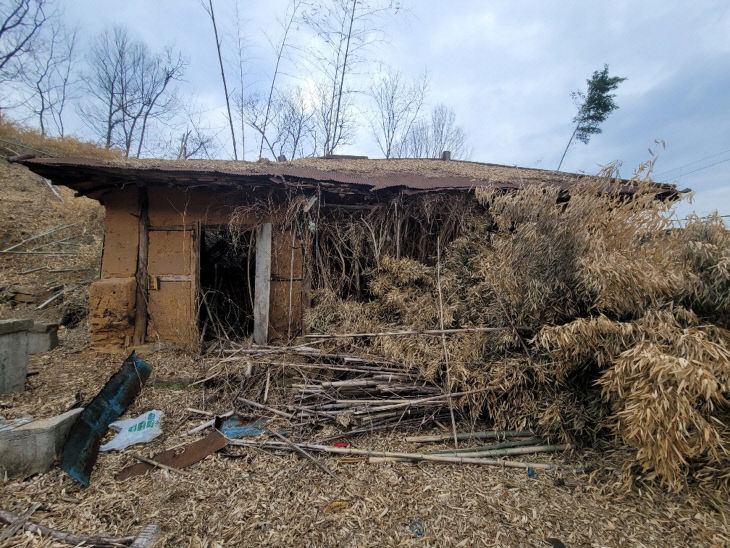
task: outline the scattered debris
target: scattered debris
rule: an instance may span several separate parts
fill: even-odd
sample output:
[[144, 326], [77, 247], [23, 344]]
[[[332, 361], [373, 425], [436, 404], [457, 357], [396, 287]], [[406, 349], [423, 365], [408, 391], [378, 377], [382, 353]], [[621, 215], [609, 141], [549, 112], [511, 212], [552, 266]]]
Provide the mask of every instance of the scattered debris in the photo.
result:
[[90, 476], [98, 455], [100, 442], [106, 433], [110, 424], [116, 420], [136, 397], [152, 371], [152, 367], [133, 352], [124, 362], [120, 370], [112, 376], [104, 387], [86, 408], [72, 428], [64, 449], [62, 469], [84, 486], [89, 486]]
[[303, 443], [295, 444], [289, 441], [283, 442], [269, 441], [264, 443], [246, 440], [229, 440], [229, 444], [247, 447], [252, 447], [275, 450], [286, 450], [322, 452], [344, 455], [358, 455], [369, 457], [370, 462], [386, 462], [382, 459], [387, 459], [387, 462], [402, 461], [416, 462], [421, 461], [429, 461], [442, 463], [487, 465], [504, 467], [521, 468], [525, 469], [530, 468], [549, 471], [556, 470], [562, 470], [577, 472], [583, 470], [579, 467], [569, 467], [552, 463], [531, 463], [500, 459], [489, 459], [482, 457], [444, 455], [424, 453], [417, 453], [378, 451], [366, 449], [333, 447], [319, 444]]
[[423, 536], [425, 532], [425, 528], [421, 521], [412, 521], [409, 526], [409, 530], [415, 535], [419, 537]]
[[164, 413], [159, 410], [152, 410], [137, 417], [111, 423], [109, 427], [119, 431], [117, 435], [108, 443], [100, 447], [99, 451], [121, 450], [131, 445], [148, 442], [162, 434], [161, 423]]
[[[122, 545], [131, 545], [136, 539], [136, 537], [116, 537], [94, 536], [81, 536], [63, 532], [52, 528], [31, 522], [27, 520], [22, 523], [22, 528], [37, 535], [51, 537], [59, 541], [72, 545], [82, 545], [88, 547], [110, 548]], [[0, 510], [0, 521], [10, 524], [18, 522], [22, 517], [4, 510]]]
[[189, 466], [216, 452], [226, 446], [227, 442], [226, 438], [218, 431], [213, 431], [207, 437], [176, 449], [171, 449], [155, 454], [151, 460], [156, 462], [152, 465], [147, 461], [133, 465], [123, 469], [115, 475], [115, 479], [120, 481], [143, 474], [147, 472], [156, 466], [163, 465], [167, 467], [179, 469]]
[[22, 528], [29, 519], [34, 512], [41, 506], [40, 503], [33, 503], [28, 510], [18, 517], [15, 521], [11, 523], [9, 528], [4, 531], [0, 536], [0, 541], [5, 540], [14, 536], [17, 531]]
[[253, 422], [245, 422], [239, 417], [235, 415], [231, 417], [221, 421], [220, 426], [216, 427], [226, 438], [234, 439], [244, 437], [258, 436], [265, 432], [264, 426], [269, 420], [265, 418], [260, 418]]

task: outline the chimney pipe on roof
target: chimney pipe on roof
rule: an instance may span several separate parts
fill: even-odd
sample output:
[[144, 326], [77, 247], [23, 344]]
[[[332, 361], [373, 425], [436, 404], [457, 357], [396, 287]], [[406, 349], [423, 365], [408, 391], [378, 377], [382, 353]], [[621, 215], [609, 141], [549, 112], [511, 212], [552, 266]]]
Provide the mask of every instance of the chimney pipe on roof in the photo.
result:
[[287, 160], [286, 156], [282, 154], [278, 156], [277, 159], [278, 162], [286, 162]]
[[452, 160], [451, 159], [451, 152], [446, 150], [447, 151], [443, 151], [441, 155], [441, 160], [446, 161]]

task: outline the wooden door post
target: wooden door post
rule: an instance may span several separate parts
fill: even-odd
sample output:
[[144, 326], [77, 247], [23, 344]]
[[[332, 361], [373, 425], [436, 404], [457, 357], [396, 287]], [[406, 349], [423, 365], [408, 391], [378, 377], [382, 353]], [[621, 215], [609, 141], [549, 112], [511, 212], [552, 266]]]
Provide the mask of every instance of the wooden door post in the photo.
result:
[[256, 241], [254, 301], [254, 343], [264, 346], [268, 341], [271, 267], [271, 251], [272, 229], [271, 223], [265, 223], [256, 228]]

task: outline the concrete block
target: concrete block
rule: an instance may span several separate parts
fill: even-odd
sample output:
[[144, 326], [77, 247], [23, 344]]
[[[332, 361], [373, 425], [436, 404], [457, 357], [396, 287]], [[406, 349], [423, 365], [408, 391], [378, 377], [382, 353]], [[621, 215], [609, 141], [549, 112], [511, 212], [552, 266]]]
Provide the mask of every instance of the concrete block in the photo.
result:
[[43, 473], [48, 471], [62, 451], [70, 428], [84, 409], [78, 408], [48, 419], [38, 420], [8, 429], [0, 429], [0, 477], [26, 476], [36, 473]]
[[35, 322], [32, 327], [28, 332], [28, 354], [33, 354], [48, 351], [59, 346], [58, 331], [58, 323], [45, 323]]
[[23, 392], [25, 385], [25, 379], [27, 374], [28, 338], [27, 332], [33, 325], [33, 320], [0, 320], [0, 395], [15, 392]]

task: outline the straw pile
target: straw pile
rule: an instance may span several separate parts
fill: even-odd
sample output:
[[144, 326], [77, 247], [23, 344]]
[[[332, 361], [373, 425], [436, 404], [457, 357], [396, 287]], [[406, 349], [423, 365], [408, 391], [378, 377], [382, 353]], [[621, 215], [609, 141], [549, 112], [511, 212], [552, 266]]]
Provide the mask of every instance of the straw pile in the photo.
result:
[[[456, 402], [473, 420], [483, 414], [499, 429], [533, 429], [546, 438], [586, 445], [614, 436], [633, 451], [634, 459], [626, 471], [659, 481], [671, 489], [681, 489], [689, 477], [718, 480], [730, 488], [730, 420], [727, 400], [730, 384], [730, 234], [720, 218], [690, 219], [684, 229], [674, 229], [669, 219], [671, 204], [659, 201], [648, 184], [630, 200], [591, 183], [573, 188], [569, 199], [556, 188], [532, 186], [508, 195], [480, 188], [476, 196], [487, 209], [471, 214], [467, 229], [441, 252], [441, 264], [385, 257], [369, 273], [365, 300], [340, 299], [333, 290], [319, 290], [307, 319], [310, 330], [323, 333], [438, 328], [441, 314], [446, 328], [482, 326], [507, 327], [503, 332], [450, 334], [444, 343], [439, 337], [379, 337], [366, 340], [372, 352], [384, 355], [449, 391], [483, 389]], [[437, 274], [439, 268], [443, 295], [442, 311], [439, 305]]]

